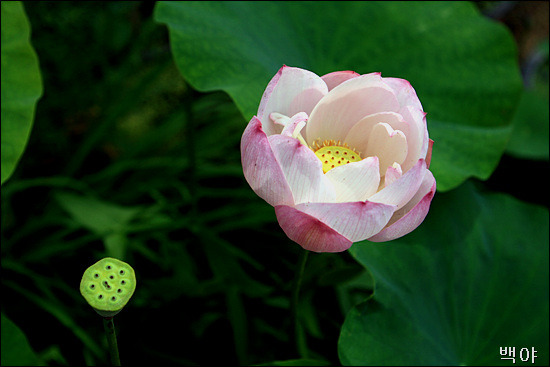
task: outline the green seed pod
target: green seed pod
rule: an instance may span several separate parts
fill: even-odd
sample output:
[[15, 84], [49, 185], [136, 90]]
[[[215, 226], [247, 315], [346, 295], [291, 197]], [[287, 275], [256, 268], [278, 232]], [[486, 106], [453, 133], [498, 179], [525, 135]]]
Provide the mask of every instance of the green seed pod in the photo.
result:
[[116, 259], [107, 257], [97, 262], [91, 266], [84, 272], [80, 285], [80, 291], [82, 295], [86, 300], [95, 310], [99, 314], [104, 317], [112, 317], [122, 310], [134, 293], [136, 286], [136, 280], [134, 271], [132, 267], [126, 263]]

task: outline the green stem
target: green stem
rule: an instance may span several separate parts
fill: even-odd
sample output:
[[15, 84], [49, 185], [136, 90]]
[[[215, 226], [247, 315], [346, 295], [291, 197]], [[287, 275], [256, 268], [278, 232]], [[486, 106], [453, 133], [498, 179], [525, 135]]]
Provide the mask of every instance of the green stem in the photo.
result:
[[293, 284], [291, 303], [291, 312], [293, 321], [294, 333], [294, 340], [298, 354], [302, 357], [306, 357], [307, 349], [305, 342], [305, 337], [299, 319], [299, 295], [306, 262], [308, 257], [309, 251], [303, 249], [300, 254], [300, 255]]
[[111, 363], [112, 366], [121, 366], [118, 349], [115, 329], [113, 320], [113, 316], [109, 318], [104, 318], [104, 327], [108, 343], [109, 350]]

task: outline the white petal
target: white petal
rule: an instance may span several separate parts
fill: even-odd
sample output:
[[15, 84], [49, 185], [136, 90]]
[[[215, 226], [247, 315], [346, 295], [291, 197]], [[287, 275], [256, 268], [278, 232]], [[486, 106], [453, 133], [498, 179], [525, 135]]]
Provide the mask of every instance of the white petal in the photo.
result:
[[403, 132], [399, 130], [394, 130], [388, 123], [377, 123], [373, 128], [369, 136], [369, 140], [366, 149], [362, 154], [364, 156], [378, 156], [379, 160], [381, 175], [385, 174], [387, 167], [391, 166], [394, 162], [401, 164], [407, 155], [408, 148], [407, 145], [407, 140]]
[[426, 122], [426, 113], [412, 106], [406, 106], [399, 111], [409, 126], [409, 130], [406, 134], [408, 145], [408, 153], [406, 158], [403, 162], [402, 167], [405, 172], [412, 167], [420, 158], [426, 158], [427, 151], [429, 146], [429, 139]]
[[[280, 134], [296, 138], [296, 135], [300, 134], [300, 132], [306, 124], [308, 117], [306, 113], [302, 112], [296, 114], [286, 121], [284, 121], [285, 124], [282, 132]], [[283, 120], [281, 117], [279, 121]], [[273, 113], [270, 115], [274, 115]], [[280, 115], [283, 116], [285, 115]]]
[[336, 193], [336, 202], [341, 202], [364, 201], [370, 196], [377, 192], [380, 180], [378, 161], [378, 157], [370, 157], [357, 162], [353, 162], [330, 170], [325, 174], [330, 180], [334, 186]]
[[276, 112], [288, 116], [292, 116], [299, 112], [304, 112], [310, 114], [314, 107], [322, 97], [328, 93], [328, 88], [325, 82], [317, 75], [307, 70], [293, 67], [283, 66], [279, 71], [272, 79], [266, 88], [261, 100], [257, 115], [262, 122], [263, 128], [268, 136], [279, 133], [282, 129], [269, 118], [272, 112]]
[[302, 144], [296, 139], [283, 135], [276, 134], [268, 137], [268, 141], [281, 168], [294, 198], [294, 204], [309, 202], [335, 202], [335, 193], [333, 185], [328, 178], [324, 175], [321, 162], [313, 152], [312, 150]]
[[287, 116], [280, 113], [274, 112], [270, 114], [269, 117], [275, 124], [285, 127], [290, 121], [290, 117]]
[[417, 192], [407, 204], [395, 212], [385, 228], [379, 233], [369, 239], [369, 241], [378, 242], [382, 242], [392, 240], [403, 236], [409, 233], [419, 226], [423, 221], [428, 213], [431, 202], [436, 190], [436, 183], [434, 178], [430, 171], [427, 169], [422, 183]]
[[420, 101], [417, 96], [416, 92], [408, 80], [397, 78], [386, 77], [382, 80], [387, 84], [393, 89], [398, 100], [401, 106], [413, 106], [421, 110], [423, 109]]
[[396, 205], [398, 209], [402, 207], [409, 202], [409, 201], [418, 190], [426, 171], [426, 162], [421, 158], [411, 169], [401, 176], [401, 178], [386, 186], [380, 191], [368, 198], [369, 201], [379, 202], [382, 203]]
[[392, 183], [401, 177], [403, 173], [402, 174], [402, 169], [400, 165], [396, 162], [395, 161], [393, 165], [388, 167], [384, 176], [385, 181], [384, 182], [384, 186], [390, 185]]
[[338, 85], [322, 98], [309, 115], [310, 119], [306, 128], [308, 143], [316, 139], [325, 140], [330, 139], [343, 141], [352, 127], [365, 116], [376, 113], [387, 111], [398, 112], [399, 104], [392, 89], [386, 84], [382, 82], [382, 79], [378, 73], [372, 73], [350, 79]]
[[400, 130], [408, 137], [409, 126], [400, 114], [393, 112], [384, 112], [380, 113], [372, 114], [364, 117], [351, 128], [344, 140], [344, 142], [357, 151], [361, 153], [366, 152], [369, 137], [372, 130], [376, 124], [381, 122], [389, 124], [394, 130]]

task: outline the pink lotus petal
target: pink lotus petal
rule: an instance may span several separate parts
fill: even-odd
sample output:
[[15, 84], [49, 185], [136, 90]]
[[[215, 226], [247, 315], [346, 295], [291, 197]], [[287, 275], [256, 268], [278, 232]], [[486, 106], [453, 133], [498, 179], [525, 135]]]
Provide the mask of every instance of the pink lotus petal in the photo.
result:
[[275, 206], [275, 211], [279, 224], [287, 236], [305, 249], [316, 252], [339, 252], [347, 250], [352, 245], [352, 241], [341, 235], [333, 229], [317, 219], [290, 206], [283, 205]]
[[397, 98], [399, 102], [400, 106], [413, 106], [418, 109], [423, 110], [421, 103], [417, 96], [416, 92], [412, 86], [409, 81], [400, 78], [384, 77], [384, 82], [388, 84], [394, 91]]
[[409, 127], [407, 123], [400, 114], [393, 112], [382, 112], [380, 113], [372, 114], [364, 117], [351, 128], [344, 140], [344, 142], [357, 151], [363, 154], [367, 150], [370, 133], [375, 125], [380, 122], [389, 124], [393, 129], [402, 131], [408, 139], [408, 135]]
[[369, 241], [378, 242], [382, 242], [392, 240], [403, 236], [409, 233], [418, 227], [424, 220], [429, 210], [431, 202], [436, 190], [436, 182], [431, 172], [427, 170], [421, 185], [418, 191], [413, 197], [405, 206], [394, 213], [387, 226], [379, 233], [368, 239]]
[[[281, 77], [283, 70], [288, 67], [284, 64], [273, 77], [268, 84], [263, 94], [258, 108], [257, 115], [261, 117], [264, 116], [266, 107], [267, 107], [267, 103], [271, 96]], [[278, 111], [267, 111], [267, 113], [276, 112]]]
[[369, 201], [379, 202], [382, 203], [396, 205], [398, 209], [403, 207], [406, 203], [410, 201], [417, 191], [427, 170], [424, 159], [419, 159], [416, 165], [411, 168], [410, 170], [403, 174], [401, 178], [386, 186], [381, 190], [375, 194], [369, 197]]
[[336, 192], [336, 202], [341, 202], [364, 201], [377, 191], [380, 182], [379, 165], [378, 157], [369, 157], [358, 162], [354, 162], [329, 170], [325, 175], [332, 183]]
[[336, 71], [338, 72], [333, 72], [325, 75], [321, 77], [326, 84], [327, 84], [328, 88], [329, 91], [343, 82], [350, 79], [360, 76], [361, 75], [353, 71]]
[[426, 159], [425, 159], [427, 164], [427, 168], [429, 169], [431, 161], [432, 152], [434, 141], [431, 139], [429, 139], [429, 145], [428, 150], [426, 155]]
[[352, 127], [364, 117], [375, 113], [387, 111], [398, 111], [399, 105], [392, 89], [382, 81], [379, 73], [371, 73], [347, 80], [336, 87], [320, 100], [311, 113], [310, 118], [306, 127], [307, 141], [310, 143], [317, 139], [324, 140], [330, 139], [343, 141]]
[[322, 165], [320, 161], [311, 149], [303, 145], [296, 139], [282, 135], [273, 135], [267, 138], [274, 154], [282, 170], [290, 188], [294, 199], [294, 204], [306, 202], [334, 202], [336, 196], [334, 190], [333, 186], [329, 179], [323, 174]]
[[269, 117], [272, 112], [276, 112], [288, 116], [292, 116], [299, 112], [303, 112], [309, 114], [322, 97], [328, 93], [328, 89], [326, 83], [317, 75], [309, 71], [298, 68], [283, 66], [273, 78], [268, 85], [262, 97], [257, 115], [262, 122], [263, 128], [268, 136], [278, 133], [283, 129], [273, 123]]
[[397, 163], [392, 164], [394, 165], [388, 167], [384, 176], [384, 186], [387, 186], [394, 182], [402, 176], [402, 170], [401, 166]]
[[245, 178], [256, 194], [262, 198], [272, 206], [283, 204], [292, 205], [294, 201], [292, 193], [281, 168], [274, 155], [265, 133], [262, 129], [262, 123], [255, 115], [246, 127], [241, 140], [241, 161]]
[[357, 202], [335, 203], [305, 203], [297, 205], [296, 209], [317, 219], [353, 242], [360, 241], [368, 238], [379, 232], [387, 224], [395, 210], [395, 206], [367, 201], [361, 201]]
[[385, 123], [378, 123], [373, 128], [369, 136], [369, 140], [366, 149], [363, 153], [364, 156], [378, 156], [379, 160], [380, 175], [384, 174], [387, 168], [391, 166], [394, 162], [401, 164], [407, 155], [408, 148], [407, 145], [407, 139], [402, 131], [398, 130], [393, 130], [389, 124]]
[[407, 156], [402, 164], [403, 171], [409, 170], [420, 158], [425, 158], [427, 152], [429, 140], [426, 122], [426, 113], [412, 106], [406, 106], [399, 110], [400, 113], [409, 126], [409, 130], [406, 134], [409, 148]]

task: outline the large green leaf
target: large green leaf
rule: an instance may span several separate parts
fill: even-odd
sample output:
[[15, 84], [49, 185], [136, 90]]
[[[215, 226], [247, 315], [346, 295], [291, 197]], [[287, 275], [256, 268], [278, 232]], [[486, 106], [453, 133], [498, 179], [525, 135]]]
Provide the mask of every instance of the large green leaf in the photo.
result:
[[24, 333], [20, 328], [2, 313], [1, 316], [1, 366], [32, 366], [45, 365], [37, 356], [30, 346]]
[[506, 152], [519, 158], [527, 159], [548, 160], [549, 156], [549, 100], [550, 95], [547, 72], [550, 48], [548, 37], [545, 40], [541, 41], [533, 58], [540, 61], [540, 66], [534, 68], [533, 72], [528, 73], [526, 77], [526, 87], [522, 94], [519, 106], [512, 121], [513, 131]]
[[11, 176], [25, 148], [32, 126], [36, 103], [42, 93], [42, 82], [37, 57], [30, 43], [30, 25], [20, 1], [3, 1], [1, 5], [1, 136], [1, 180], [2, 184]]
[[528, 159], [549, 160], [549, 139], [550, 135], [549, 116], [549, 100], [548, 85], [545, 91], [533, 90], [524, 90], [520, 103], [513, 120], [513, 132], [507, 148], [507, 153], [523, 159]]
[[371, 271], [376, 281], [374, 297], [350, 311], [342, 328], [339, 343], [339, 353], [342, 364], [361, 365], [512, 365], [510, 360], [501, 360], [499, 347], [516, 347], [516, 360], [521, 364], [519, 352], [524, 348], [535, 348], [537, 353], [536, 365], [548, 365], [549, 282], [548, 211], [540, 207], [524, 203], [503, 194], [480, 194], [472, 184], [466, 184], [448, 193], [436, 195], [427, 219], [417, 230], [401, 239], [386, 244], [358, 243], [352, 247], [351, 252], [357, 260]]
[[487, 179], [497, 164], [510, 135], [510, 122], [521, 91], [521, 83], [514, 40], [503, 26], [481, 16], [472, 4], [465, 2], [158, 2], [155, 15], [157, 20], [168, 25], [174, 58], [182, 74], [192, 86], [201, 91], [224, 90], [231, 96], [247, 120], [255, 114], [262, 94], [269, 80], [283, 64], [305, 68], [320, 75], [337, 70], [354, 70], [360, 73], [379, 71], [385, 76], [405, 78], [413, 84], [427, 114], [430, 135], [435, 141], [431, 168], [438, 182], [438, 190], [449, 190], [471, 176]]

